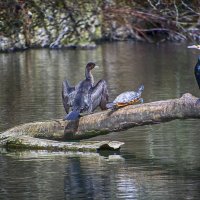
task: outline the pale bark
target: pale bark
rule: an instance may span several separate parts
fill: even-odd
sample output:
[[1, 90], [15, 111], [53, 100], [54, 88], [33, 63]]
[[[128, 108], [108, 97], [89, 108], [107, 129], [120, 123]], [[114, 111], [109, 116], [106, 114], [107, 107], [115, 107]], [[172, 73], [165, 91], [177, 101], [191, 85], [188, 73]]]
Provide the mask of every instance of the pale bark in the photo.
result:
[[113, 141], [92, 141], [72, 142], [64, 142], [52, 140], [45, 139], [41, 139], [28, 136], [19, 136], [17, 137], [10, 137], [4, 140], [0, 140], [0, 146], [1, 146], [18, 149], [30, 149], [41, 150], [46, 149], [44, 150], [59, 151], [83, 151], [81, 152], [90, 151], [95, 152], [98, 150], [105, 150], [103, 149], [110, 150], [119, 150], [121, 146], [121, 145], [125, 144], [123, 142]]
[[198, 98], [195, 97], [190, 94], [185, 94], [180, 98], [176, 99], [172, 99], [147, 103], [128, 106], [117, 110], [116, 111], [108, 110], [81, 117], [79, 120], [70, 122], [61, 120], [62, 119], [48, 121], [44, 122], [39, 122], [24, 124], [13, 128], [8, 130], [0, 135], [0, 146], [3, 141], [5, 141], [10, 137], [14, 138], [18, 138], [24, 136], [28, 136], [36, 138], [41, 138], [59, 140], [66, 141], [73, 140], [77, 140], [89, 138], [99, 135], [108, 134], [106, 133], [112, 132], [126, 130], [126, 129], [149, 124], [155, 124], [163, 122], [170, 121], [176, 119], [200, 118], [200, 103], [197, 103]]
[[115, 111], [109, 110], [82, 117], [78, 122], [71, 122], [65, 125], [65, 138], [78, 139], [87, 138], [111, 132], [120, 131], [139, 126], [150, 124], [156, 124], [169, 121], [176, 119], [200, 118], [200, 103], [197, 103], [198, 98], [195, 97], [188, 93], [177, 99], [172, 99], [141, 104], [128, 106]]

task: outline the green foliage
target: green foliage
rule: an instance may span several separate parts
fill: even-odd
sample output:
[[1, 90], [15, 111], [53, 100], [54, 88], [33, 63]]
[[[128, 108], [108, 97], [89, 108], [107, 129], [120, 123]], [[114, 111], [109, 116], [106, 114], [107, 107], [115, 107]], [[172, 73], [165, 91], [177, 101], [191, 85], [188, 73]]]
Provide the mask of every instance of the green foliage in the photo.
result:
[[[68, 26], [70, 31], [67, 36], [62, 38], [63, 44], [85, 44], [97, 40], [102, 39], [116, 40], [133, 39], [149, 41], [170, 39], [174, 40], [193, 39], [199, 38], [199, 32], [190, 31], [195, 29], [200, 30], [198, 28], [200, 0], [147, 0], [143, 1], [139, 0], [112, 0], [108, 1], [104, 0], [51, 0], [53, 1], [45, 0], [5, 0], [0, 2], [0, 34], [7, 37], [20, 33], [25, 34], [26, 43], [29, 44], [31, 39], [34, 35], [36, 29], [43, 28], [49, 36], [50, 40], [55, 40], [63, 29], [63, 26]], [[94, 24], [92, 17], [97, 16], [100, 24]], [[60, 13], [66, 16], [62, 19], [58, 18]], [[28, 16], [28, 12], [33, 13], [32, 17]], [[67, 22], [63, 25], [61, 22], [65, 20]], [[55, 32], [51, 33], [53, 28]]]

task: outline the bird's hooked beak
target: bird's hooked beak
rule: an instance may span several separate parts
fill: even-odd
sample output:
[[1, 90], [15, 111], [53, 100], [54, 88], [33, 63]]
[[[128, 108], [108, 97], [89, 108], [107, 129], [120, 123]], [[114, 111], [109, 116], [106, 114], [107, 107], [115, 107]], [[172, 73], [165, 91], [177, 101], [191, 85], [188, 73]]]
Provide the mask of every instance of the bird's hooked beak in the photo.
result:
[[94, 68], [99, 68], [98, 64], [97, 66], [96, 64]]
[[200, 50], [200, 45], [190, 45], [192, 46], [188, 46], [187, 48], [191, 48]]

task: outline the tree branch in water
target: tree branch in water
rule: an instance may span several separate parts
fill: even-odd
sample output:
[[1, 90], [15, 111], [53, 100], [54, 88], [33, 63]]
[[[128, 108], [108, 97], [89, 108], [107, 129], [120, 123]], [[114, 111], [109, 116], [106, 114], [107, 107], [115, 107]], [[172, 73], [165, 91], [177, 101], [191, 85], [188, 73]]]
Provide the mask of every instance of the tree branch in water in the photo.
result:
[[67, 141], [72, 140], [77, 140], [89, 138], [94, 137], [100, 135], [107, 134], [110, 132], [120, 131], [139, 126], [151, 124], [156, 124], [173, 120], [178, 119], [196, 118], [200, 118], [200, 104], [197, 103], [198, 98], [191, 95], [188, 93], [179, 98], [153, 102], [135, 105], [131, 105], [117, 110], [116, 111], [108, 110], [81, 117], [78, 121], [72, 121], [54, 120], [42, 122], [29, 123], [18, 126], [8, 130], [0, 135], [0, 142], [7, 138], [12, 137], [31, 136], [29, 137], [48, 139]]

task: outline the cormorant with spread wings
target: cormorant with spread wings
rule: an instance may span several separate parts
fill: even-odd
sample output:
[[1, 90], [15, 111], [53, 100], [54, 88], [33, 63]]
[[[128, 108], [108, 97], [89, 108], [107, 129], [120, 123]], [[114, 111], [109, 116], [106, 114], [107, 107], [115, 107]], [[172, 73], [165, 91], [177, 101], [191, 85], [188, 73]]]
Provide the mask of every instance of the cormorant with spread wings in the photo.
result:
[[[99, 105], [102, 110], [106, 110], [106, 105], [108, 101], [108, 94], [107, 85], [105, 80], [100, 80], [95, 86], [93, 76], [91, 72], [91, 70], [97, 67], [95, 63], [91, 62], [90, 62], [86, 65], [85, 72], [85, 79], [77, 84], [76, 86], [70, 86], [68, 82], [67, 81], [63, 81], [62, 88], [62, 99], [63, 103], [66, 113], [68, 113], [64, 118], [64, 120], [77, 120], [79, 117], [82, 112], [92, 113]], [[71, 108], [71, 112], [69, 112], [70, 107]]]

